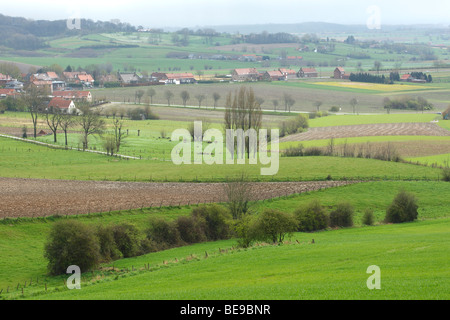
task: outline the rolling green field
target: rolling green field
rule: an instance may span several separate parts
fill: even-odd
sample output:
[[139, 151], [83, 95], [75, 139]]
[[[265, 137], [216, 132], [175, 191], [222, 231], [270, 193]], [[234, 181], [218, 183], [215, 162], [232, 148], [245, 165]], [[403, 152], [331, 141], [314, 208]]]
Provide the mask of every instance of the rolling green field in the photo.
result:
[[416, 179], [420, 180], [439, 179], [440, 170], [433, 168], [402, 163], [388, 162], [370, 159], [327, 157], [280, 158], [278, 174], [271, 176], [260, 176], [260, 169], [271, 165], [251, 164], [228, 165], [186, 164], [177, 166], [172, 163], [169, 156], [164, 161], [140, 160], [122, 160], [102, 155], [94, 154], [73, 150], [61, 150], [0, 138], [0, 149], [2, 156], [2, 165], [0, 169], [0, 176], [9, 177], [80, 180], [139, 181], [224, 181], [228, 177], [239, 176], [244, 170], [251, 180], [258, 181], [283, 181], [324, 180], [329, 174], [333, 179], [392, 180], [407, 180]]
[[[0, 242], [2, 257], [0, 264], [0, 290], [9, 287], [9, 294], [3, 294], [0, 298], [53, 299], [279, 299], [448, 299], [448, 262], [445, 257], [448, 250], [448, 237], [450, 200], [440, 195], [450, 192], [450, 184], [443, 182], [370, 182], [291, 196], [255, 203], [252, 207], [253, 213], [265, 208], [281, 209], [290, 212], [314, 199], [319, 199], [322, 205], [330, 210], [345, 196], [355, 208], [355, 227], [311, 233], [296, 233], [285, 244], [277, 246], [267, 245], [244, 249], [230, 249], [236, 246], [236, 239], [197, 244], [153, 253], [133, 258], [123, 259], [114, 262], [115, 272], [107, 271], [114, 263], [104, 264], [105, 270], [83, 274], [82, 290], [69, 291], [62, 286], [63, 276], [51, 277], [46, 274], [46, 262], [42, 255], [44, 243], [51, 226], [62, 217], [11, 219], [0, 221], [0, 238], [9, 240]], [[188, 213], [192, 207], [149, 209], [74, 216], [68, 217], [89, 224], [114, 224], [126, 221], [134, 224], [142, 230], [150, 216], [157, 216], [170, 220]], [[418, 199], [419, 209], [419, 218], [417, 222], [398, 225], [381, 225], [385, 211], [395, 192], [401, 188], [414, 193]], [[376, 264], [381, 268], [382, 290], [369, 291], [365, 285], [367, 266]], [[373, 208], [376, 218], [376, 226], [362, 227], [360, 220], [365, 208]], [[29, 282], [21, 298], [21, 289], [17, 290], [15, 285]], [[145, 264], [150, 264], [152, 272], [141, 270]], [[228, 249], [228, 253], [219, 253], [219, 248]], [[45, 295], [44, 283], [49, 287]], [[310, 244], [312, 238], [316, 244]]]

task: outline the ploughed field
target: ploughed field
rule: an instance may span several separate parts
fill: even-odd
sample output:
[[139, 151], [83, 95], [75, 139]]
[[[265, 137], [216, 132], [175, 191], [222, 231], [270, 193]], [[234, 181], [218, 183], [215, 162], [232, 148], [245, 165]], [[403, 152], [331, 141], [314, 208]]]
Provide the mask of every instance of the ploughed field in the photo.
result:
[[372, 124], [350, 125], [326, 127], [318, 127], [310, 128], [305, 132], [291, 135], [280, 139], [281, 142], [292, 141], [303, 141], [337, 138], [372, 136], [392, 136], [396, 135], [403, 136], [450, 136], [450, 131], [447, 130], [434, 123], [387, 123], [385, 124]]
[[[17, 217], [39, 217], [55, 215], [68, 215], [125, 210], [140, 208], [187, 205], [200, 203], [221, 202], [226, 201], [226, 196], [223, 183], [152, 183], [101, 181], [78, 181], [10, 178], [0, 178], [0, 184], [2, 188], [0, 195], [0, 218]], [[251, 188], [254, 200], [268, 199], [287, 195], [313, 191], [326, 188], [335, 187], [356, 183], [348, 181], [316, 181], [312, 182], [280, 182], [252, 183]]]

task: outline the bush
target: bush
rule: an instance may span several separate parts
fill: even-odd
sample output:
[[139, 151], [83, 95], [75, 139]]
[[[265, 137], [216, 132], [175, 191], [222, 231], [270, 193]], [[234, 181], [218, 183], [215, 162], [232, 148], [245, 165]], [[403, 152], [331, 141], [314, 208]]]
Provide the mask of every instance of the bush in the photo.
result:
[[386, 211], [385, 222], [390, 223], [399, 223], [413, 221], [418, 218], [418, 208], [417, 201], [414, 195], [405, 191], [406, 190], [401, 190], [396, 196], [391, 204]]
[[124, 258], [131, 257], [139, 255], [140, 251], [140, 234], [138, 230], [134, 225], [126, 223], [121, 223], [123, 224], [116, 225], [112, 227], [115, 242], [118, 249], [122, 254]]
[[294, 213], [294, 215], [298, 223], [298, 231], [304, 232], [308, 232], [326, 229], [328, 225], [328, 217], [325, 211], [318, 200], [312, 200], [309, 204], [302, 208], [297, 209]]
[[169, 222], [164, 219], [160, 218], [153, 218], [149, 220], [150, 226], [146, 230], [146, 234], [148, 239], [152, 240], [160, 249], [165, 249], [177, 246], [181, 244], [181, 239], [180, 234], [174, 222]]
[[301, 114], [298, 114], [295, 118], [285, 121], [282, 122], [280, 128], [280, 137], [291, 134], [300, 133], [304, 131], [308, 128], [309, 128], [308, 118]]
[[103, 261], [106, 262], [111, 260], [115, 260], [121, 258], [121, 253], [116, 244], [114, 238], [114, 232], [113, 227], [109, 226], [105, 227], [106, 226], [98, 226], [96, 234], [98, 238], [100, 247], [100, 254]]
[[232, 218], [231, 214], [221, 206], [214, 204], [213, 205], [201, 206], [192, 210], [192, 215], [199, 223], [205, 234], [207, 239], [212, 241], [223, 239], [228, 239], [231, 234], [230, 222]]
[[201, 226], [200, 222], [192, 216], [180, 216], [176, 221], [176, 227], [178, 230], [181, 240], [187, 243], [196, 243], [203, 242], [207, 240], [204, 231]]
[[338, 204], [336, 210], [332, 211], [330, 214], [330, 226], [333, 227], [349, 227], [353, 226], [353, 218], [354, 210], [351, 204], [347, 202], [343, 202]]
[[298, 146], [290, 146], [286, 149], [284, 150], [283, 155], [287, 157], [296, 157], [303, 156], [303, 152], [304, 148], [303, 144], [299, 144]]
[[233, 228], [235, 234], [238, 239], [238, 243], [237, 243], [239, 247], [248, 248], [255, 240], [255, 231], [253, 227], [254, 220], [251, 215], [246, 215], [237, 220], [234, 221]]
[[374, 213], [372, 209], [366, 208], [362, 219], [362, 223], [365, 225], [371, 226], [373, 225], [375, 220]]
[[285, 236], [297, 230], [298, 226], [297, 220], [295, 219], [293, 215], [276, 210], [272, 209], [266, 209], [258, 215], [256, 219], [254, 224], [252, 224], [252, 231], [254, 235], [254, 239], [264, 241], [270, 241], [273, 243], [279, 242], [280, 243], [284, 240]]
[[88, 271], [97, 267], [100, 262], [100, 246], [94, 230], [90, 227], [77, 221], [69, 220], [61, 221], [55, 223], [51, 230], [46, 244], [44, 250], [44, 257], [49, 261], [48, 266], [49, 273], [53, 275], [65, 274], [69, 266], [76, 265], [84, 272]]

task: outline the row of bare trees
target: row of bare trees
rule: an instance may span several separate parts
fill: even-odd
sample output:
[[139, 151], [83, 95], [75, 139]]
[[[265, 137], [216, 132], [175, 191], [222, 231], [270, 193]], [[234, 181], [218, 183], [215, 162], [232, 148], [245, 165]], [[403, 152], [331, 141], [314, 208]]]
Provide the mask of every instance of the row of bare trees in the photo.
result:
[[37, 136], [37, 130], [38, 120], [42, 117], [46, 122], [53, 135], [55, 144], [57, 141], [57, 134], [58, 130], [63, 131], [65, 136], [65, 145], [68, 146], [68, 133], [71, 128], [77, 127], [81, 130], [83, 150], [88, 149], [90, 136], [107, 134], [104, 138], [104, 146], [108, 154], [112, 155], [119, 150], [125, 135], [123, 131], [123, 121], [119, 119], [114, 119], [112, 132], [106, 132], [106, 122], [100, 114], [100, 110], [93, 109], [88, 102], [82, 101], [77, 103], [77, 112], [73, 114], [65, 112], [58, 108], [52, 107], [48, 107], [46, 102], [48, 99], [46, 94], [42, 90], [34, 89], [29, 89], [21, 96], [32, 119], [34, 135], [35, 139]]

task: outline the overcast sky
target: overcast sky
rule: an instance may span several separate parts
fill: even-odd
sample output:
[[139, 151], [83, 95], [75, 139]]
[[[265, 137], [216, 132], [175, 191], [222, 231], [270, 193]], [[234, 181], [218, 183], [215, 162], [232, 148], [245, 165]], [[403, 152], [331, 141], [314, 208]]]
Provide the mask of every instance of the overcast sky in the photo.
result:
[[34, 19], [56, 20], [80, 17], [96, 20], [108, 21], [112, 19], [119, 19], [123, 22], [128, 22], [136, 26], [141, 25], [145, 27], [190, 27], [214, 25], [253, 24], [280, 23], [323, 22], [347, 24], [366, 24], [373, 11], [368, 12], [368, 8], [376, 5], [379, 9], [381, 24], [437, 24], [450, 25], [450, 0], [444, 0], [269, 0], [123, 0], [23, 0], [19, 1], [9, 1], [3, 4], [0, 10], [3, 15], [18, 16]]

